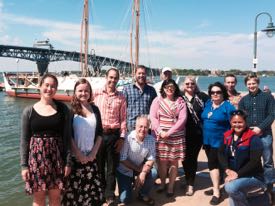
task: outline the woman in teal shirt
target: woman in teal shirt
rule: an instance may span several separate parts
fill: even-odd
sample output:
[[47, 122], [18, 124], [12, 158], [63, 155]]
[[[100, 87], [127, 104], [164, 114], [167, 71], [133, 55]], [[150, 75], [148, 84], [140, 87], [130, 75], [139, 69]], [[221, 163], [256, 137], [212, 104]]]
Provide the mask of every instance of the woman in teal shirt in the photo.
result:
[[213, 196], [210, 202], [211, 205], [215, 205], [219, 204], [221, 200], [219, 187], [220, 185], [220, 173], [219, 169], [220, 167], [218, 159], [218, 149], [223, 143], [223, 136], [224, 132], [230, 129], [230, 114], [236, 109], [228, 100], [228, 95], [225, 86], [219, 82], [214, 82], [216, 83], [210, 85], [208, 89], [208, 93], [211, 98], [206, 104], [203, 112], [201, 116], [203, 123], [203, 142], [205, 150], [208, 160], [208, 166], [210, 171], [210, 175], [213, 186]]

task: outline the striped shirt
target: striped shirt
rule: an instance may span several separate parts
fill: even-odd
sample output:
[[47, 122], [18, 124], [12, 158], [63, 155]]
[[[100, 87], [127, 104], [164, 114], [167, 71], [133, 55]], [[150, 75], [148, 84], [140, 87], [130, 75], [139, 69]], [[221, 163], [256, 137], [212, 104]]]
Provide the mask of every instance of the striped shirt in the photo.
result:
[[140, 115], [145, 114], [149, 114], [150, 107], [154, 99], [157, 95], [156, 91], [153, 87], [146, 84], [143, 89], [144, 90], [140, 90], [135, 84], [132, 84], [125, 86], [123, 90], [123, 93], [126, 99], [127, 105], [127, 126], [129, 131], [133, 130], [135, 127], [136, 118]]
[[108, 94], [105, 89], [101, 89], [100, 90], [96, 90], [93, 94], [94, 102], [98, 107], [101, 113], [102, 125], [104, 129], [120, 129], [120, 137], [125, 137], [127, 129], [126, 124], [126, 100], [122, 93], [118, 91], [114, 91], [116, 93]]
[[[155, 139], [152, 135], [148, 135], [144, 138], [143, 142], [139, 142], [136, 138], [136, 132], [134, 129], [132, 132], [128, 134], [124, 142], [123, 147], [120, 154], [120, 161], [128, 160], [137, 166], [139, 166], [145, 161], [146, 161], [150, 160], [155, 161], [156, 154], [155, 153]], [[117, 169], [120, 173], [124, 174], [124, 175], [132, 177], [133, 175], [133, 170], [127, 167], [122, 163], [120, 163]]]

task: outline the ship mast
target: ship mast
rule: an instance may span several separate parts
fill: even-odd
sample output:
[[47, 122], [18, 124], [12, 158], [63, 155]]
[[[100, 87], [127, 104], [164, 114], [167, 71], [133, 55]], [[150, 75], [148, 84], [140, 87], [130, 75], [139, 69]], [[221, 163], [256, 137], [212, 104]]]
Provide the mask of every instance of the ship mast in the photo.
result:
[[130, 55], [132, 67], [132, 75], [134, 78], [134, 75], [138, 65], [139, 65], [139, 30], [140, 12], [140, 0], [134, 0], [133, 10], [134, 16], [135, 14], [135, 18], [136, 19], [132, 18], [134, 22], [135, 26], [135, 60], [133, 64], [132, 55], [132, 31], [130, 34]]
[[[84, 5], [82, 21], [81, 26], [81, 40], [80, 51], [80, 60], [82, 75], [83, 77], [87, 77], [89, 75], [88, 64], [88, 56], [89, 30], [89, 9], [88, 0], [84, 0]], [[84, 61], [83, 58], [83, 52], [84, 54]], [[84, 52], [83, 49], [83, 44], [84, 46]]]

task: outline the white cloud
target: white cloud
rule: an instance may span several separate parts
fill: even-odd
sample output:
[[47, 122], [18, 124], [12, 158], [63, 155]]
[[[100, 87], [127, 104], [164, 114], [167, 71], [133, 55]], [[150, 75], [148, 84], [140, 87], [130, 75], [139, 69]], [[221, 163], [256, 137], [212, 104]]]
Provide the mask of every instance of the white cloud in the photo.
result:
[[[244, 34], [240, 33], [230, 34], [205, 34], [202, 36], [194, 36], [186, 31], [177, 30], [171, 31], [155, 31], [148, 33], [147, 37], [149, 40], [149, 49], [145, 43], [145, 35], [141, 34], [141, 44], [140, 55], [141, 63], [146, 64], [156, 67], [160, 67], [167, 65], [175, 67], [192, 68], [200, 68], [209, 69], [214, 68], [229, 69], [233, 68], [248, 69], [252, 67], [253, 42], [253, 38], [252, 34]], [[28, 17], [18, 16], [11, 14], [4, 14], [3, 17], [6, 23], [14, 23], [22, 25], [31, 26], [36, 33], [36, 28], [43, 31], [38, 35], [50, 39], [53, 46], [57, 49], [62, 49], [74, 51], [79, 51], [80, 43], [80, 25], [61, 21], [52, 21], [44, 19], [35, 19]], [[129, 38], [128, 31], [110, 30], [98, 25], [90, 26], [90, 48], [95, 49], [97, 55], [108, 56], [128, 61], [129, 59]], [[264, 69], [268, 67], [275, 68], [275, 64], [273, 55], [275, 46], [274, 40], [269, 39], [261, 33], [258, 34], [259, 60], [259, 66]], [[5, 42], [5, 44], [15, 44], [19, 45], [23, 42], [19, 36], [3, 35], [1, 42]], [[209, 26], [209, 22], [205, 21], [195, 28], [200, 28]], [[0, 13], [1, 11], [1, 0], [0, 1]]]

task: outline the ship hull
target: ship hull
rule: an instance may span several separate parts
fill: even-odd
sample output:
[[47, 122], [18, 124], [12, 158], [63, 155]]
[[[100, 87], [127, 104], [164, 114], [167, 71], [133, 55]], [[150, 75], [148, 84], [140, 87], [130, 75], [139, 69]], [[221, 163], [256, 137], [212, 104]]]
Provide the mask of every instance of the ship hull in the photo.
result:
[[[40, 99], [40, 94], [35, 92], [29, 91], [31, 92], [27, 91], [17, 91], [13, 90], [11, 91], [6, 91], [6, 94], [11, 97], [25, 98], [32, 99]], [[54, 97], [54, 99], [67, 102], [70, 102], [72, 98], [72, 96], [67, 94], [56, 94]]]

